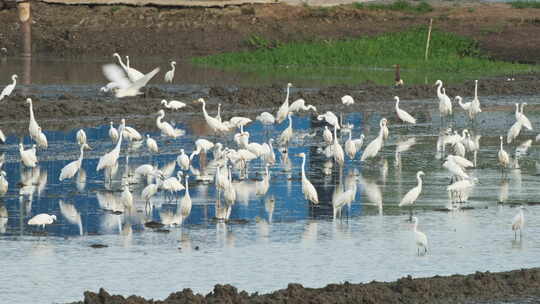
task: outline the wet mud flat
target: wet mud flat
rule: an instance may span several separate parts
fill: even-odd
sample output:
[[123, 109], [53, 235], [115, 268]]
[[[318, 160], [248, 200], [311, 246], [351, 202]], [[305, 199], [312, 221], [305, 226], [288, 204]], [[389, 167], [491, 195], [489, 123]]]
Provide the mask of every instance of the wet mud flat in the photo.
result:
[[[193, 102], [196, 98], [202, 97], [208, 101], [207, 112], [216, 114], [218, 102], [222, 104], [223, 115], [226, 120], [234, 115], [247, 114], [251, 117], [263, 111], [275, 112], [285, 99], [285, 86], [276, 84], [271, 86], [234, 88], [230, 87], [216, 87], [202, 88], [197, 92], [171, 94], [166, 89], [150, 86], [146, 92], [145, 96], [119, 99], [96, 92], [96, 96], [91, 98], [74, 96], [69, 93], [53, 98], [36, 95], [24, 95], [17, 91], [3, 103], [0, 113], [1, 129], [9, 134], [16, 134], [27, 129], [28, 107], [24, 100], [28, 97], [32, 98], [36, 117], [46, 130], [66, 130], [78, 127], [90, 127], [106, 124], [111, 120], [129, 117], [130, 124], [144, 130], [155, 130], [155, 113], [162, 108], [160, 101], [172, 97], [187, 103], [186, 107], [176, 112], [168, 111], [166, 119], [180, 121], [194, 115], [201, 115], [201, 104]], [[319, 112], [328, 110], [337, 111], [379, 111], [393, 109], [394, 96], [399, 96], [403, 101], [423, 99], [436, 101], [436, 88], [430, 84], [422, 85], [409, 85], [399, 88], [366, 83], [354, 86], [335, 86], [315, 89], [309, 88], [295, 88], [291, 90], [290, 102], [302, 97], [309, 104], [316, 106]], [[479, 96], [511, 96], [536, 95], [540, 93], [540, 74], [514, 75], [515, 81], [508, 81], [506, 77], [483, 79], [479, 81]], [[460, 95], [466, 99], [473, 95], [474, 80], [463, 83], [449, 85], [445, 87], [450, 96]], [[346, 108], [339, 102], [343, 95], [351, 95], [355, 101], [354, 105]]]
[[179, 292], [172, 293], [164, 300], [149, 300], [133, 295], [126, 298], [118, 295], [111, 295], [106, 291], [102, 289], [97, 293], [88, 291], [84, 293], [84, 301], [73, 303], [96, 304], [112, 303], [121, 304], [165, 303], [169, 304], [180, 303], [475, 303], [488, 301], [517, 300], [526, 297], [535, 297], [540, 296], [540, 268], [533, 268], [496, 273], [483, 272], [467, 275], [437, 276], [429, 278], [422, 278], [414, 279], [410, 277], [402, 278], [394, 282], [372, 282], [364, 284], [353, 284], [346, 282], [342, 284], [330, 284], [322, 288], [306, 288], [299, 284], [289, 284], [287, 288], [266, 294], [250, 294], [244, 291], [239, 291], [231, 285], [216, 285], [213, 291], [206, 295], [194, 294], [190, 288]]

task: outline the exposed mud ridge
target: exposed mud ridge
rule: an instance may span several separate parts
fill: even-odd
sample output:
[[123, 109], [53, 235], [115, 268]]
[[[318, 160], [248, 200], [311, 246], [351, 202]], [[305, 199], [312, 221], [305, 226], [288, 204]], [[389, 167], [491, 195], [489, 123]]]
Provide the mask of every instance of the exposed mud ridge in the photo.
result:
[[[68, 130], [77, 127], [96, 126], [106, 124], [110, 121], [128, 117], [131, 125], [145, 130], [156, 130], [154, 113], [161, 109], [160, 100], [166, 97], [168, 93], [152, 86], [144, 97], [117, 99], [103, 95], [87, 100], [72, 96], [50, 99], [32, 95], [35, 116], [45, 130]], [[330, 110], [345, 110], [339, 99], [345, 94], [351, 95], [355, 100], [355, 105], [347, 107], [347, 111], [376, 111], [384, 113], [394, 108], [387, 106], [394, 103], [393, 97], [397, 95], [403, 100], [418, 99], [426, 99], [427, 104], [435, 107], [437, 101], [435, 88], [431, 85], [416, 85], [397, 88], [366, 83], [355, 86], [336, 86], [319, 89], [295, 88], [291, 90], [290, 102], [300, 98], [305, 99], [306, 103], [315, 105], [319, 112]], [[207, 111], [216, 114], [217, 104], [221, 102], [225, 120], [234, 115], [244, 114], [254, 119], [259, 112], [266, 111], [274, 113], [284, 100], [285, 92], [283, 84], [265, 87], [251, 88], [234, 88], [214, 87], [203, 89], [198, 93], [187, 95], [177, 95], [178, 99], [187, 103], [186, 107], [177, 112], [167, 111], [166, 120], [184, 121], [191, 116], [202, 117], [200, 104], [191, 102], [200, 96], [208, 100]], [[479, 95], [481, 101], [483, 96], [508, 95], [540, 95], [540, 73], [529, 75], [517, 75], [515, 81], [509, 81], [505, 78], [482, 79], [479, 83]], [[7, 133], [23, 133], [27, 131], [28, 116], [28, 106], [24, 101], [26, 97], [17, 92], [2, 103], [2, 111], [0, 111], [0, 128]], [[450, 97], [458, 95], [471, 99], [475, 82], [469, 81], [465, 83], [445, 86]]]
[[[285, 4], [247, 5], [222, 8], [197, 8], [143, 7], [95, 5], [68, 6], [47, 4], [32, 1], [33, 21], [32, 34], [34, 51], [39, 54], [70, 56], [83, 56], [110, 55], [115, 51], [132, 55], [162, 55], [177, 59], [229, 51], [249, 50], [254, 47], [247, 41], [254, 34], [269, 40], [281, 42], [340, 39], [400, 31], [420, 24], [427, 25], [432, 17], [436, 28], [471, 37], [479, 41], [481, 48], [489, 55], [497, 59], [540, 62], [540, 18], [537, 9], [512, 9], [508, 4], [500, 3], [433, 2], [435, 11], [424, 14], [418, 14], [395, 11], [373, 11], [356, 8], [352, 5], [343, 5], [329, 9], [306, 6], [293, 6]], [[16, 9], [0, 10], [0, 47], [6, 47], [11, 55], [15, 54], [21, 45]]]
[[413, 279], [409, 276], [390, 283], [380, 282], [373, 282], [365, 284], [353, 284], [346, 282], [342, 284], [330, 284], [322, 288], [306, 288], [299, 284], [289, 284], [286, 289], [276, 291], [272, 293], [260, 295], [256, 293], [250, 294], [244, 291], [239, 292], [236, 288], [230, 285], [216, 285], [213, 291], [205, 296], [193, 293], [191, 289], [185, 289], [180, 292], [171, 293], [165, 300], [147, 300], [141, 297], [133, 296], [126, 298], [116, 295], [112, 296], [103, 289], [96, 293], [88, 291], [84, 293], [84, 301], [74, 303], [95, 304], [138, 304], [151, 303], [156, 304], [197, 303], [343, 303], [462, 303], [493, 300], [518, 299], [527, 296], [538, 296], [540, 292], [540, 268], [535, 268], [496, 273], [480, 272], [469, 275], [437, 276], [429, 278]]

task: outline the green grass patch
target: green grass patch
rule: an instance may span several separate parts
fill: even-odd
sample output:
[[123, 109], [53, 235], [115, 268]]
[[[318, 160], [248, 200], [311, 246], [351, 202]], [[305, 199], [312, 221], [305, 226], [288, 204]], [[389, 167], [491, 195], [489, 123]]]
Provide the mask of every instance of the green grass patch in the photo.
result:
[[[538, 70], [539, 67], [492, 60], [481, 54], [477, 41], [450, 33], [433, 30], [428, 62], [424, 60], [424, 55], [427, 32], [426, 27], [420, 27], [397, 33], [384, 34], [379, 36], [335, 41], [299, 42], [280, 44], [270, 48], [268, 41], [261, 38], [251, 43], [258, 48], [253, 51], [226, 53], [205, 57], [192, 58], [193, 62], [233, 70], [268, 71], [272, 70], [283, 73], [283, 67], [287, 67], [285, 71], [312, 69], [321, 70], [330, 68], [337, 69], [341, 73], [346, 70], [351, 71], [387, 70], [391, 72], [393, 64], [400, 64], [402, 68], [402, 73], [415, 74], [418, 83], [428, 75], [445, 75], [449, 77], [455, 74], [460, 74], [469, 77], [490, 76], [508, 73], [514, 73]], [[321, 72], [323, 76], [329, 72]]]
[[414, 13], [427, 13], [433, 11], [433, 7], [427, 2], [423, 1], [418, 4], [413, 4], [407, 1], [399, 0], [389, 4], [379, 3], [364, 3], [358, 2], [354, 3], [354, 7], [359, 9], [376, 10], [383, 10], [400, 11]]
[[520, 9], [531, 8], [535, 8], [540, 9], [540, 1], [511, 1], [510, 4], [512, 8]]

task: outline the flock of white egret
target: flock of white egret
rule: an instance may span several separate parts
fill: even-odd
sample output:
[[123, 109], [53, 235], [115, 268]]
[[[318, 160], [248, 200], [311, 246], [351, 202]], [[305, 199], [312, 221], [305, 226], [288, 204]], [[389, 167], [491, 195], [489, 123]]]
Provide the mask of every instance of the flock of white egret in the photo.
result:
[[[246, 177], [250, 162], [259, 159], [264, 163], [265, 171], [257, 191], [264, 194], [268, 190], [270, 178], [268, 167], [277, 163], [272, 138], [262, 143], [250, 142], [250, 134], [243, 128], [253, 120], [247, 117], [235, 116], [226, 121], [221, 118], [220, 107], [216, 116], [211, 116], [206, 109], [206, 102], [202, 97], [193, 102], [201, 104], [202, 114], [208, 126], [214, 133], [225, 137], [231, 134], [236, 147], [226, 147], [221, 143], [215, 143], [201, 137], [194, 142], [196, 148], [188, 155], [182, 148], [176, 161], [180, 169], [175, 176], [167, 177], [154, 164], [145, 164], [134, 170], [137, 177], [144, 177], [138, 181], [146, 184], [141, 195], [146, 202], [147, 208], [152, 208], [151, 198], [160, 191], [164, 191], [174, 197], [183, 190], [184, 194], [177, 203], [183, 220], [190, 215], [192, 205], [188, 184], [188, 171], [200, 181], [214, 183], [218, 194], [223, 201], [223, 208], [215, 215], [220, 219], [227, 220], [237, 195], [232, 182], [232, 171], [238, 170], [240, 178]], [[345, 156], [353, 160], [364, 144], [364, 133], [357, 139], [352, 138], [351, 126], [343, 122], [331, 111], [319, 114], [315, 106], [309, 105], [302, 99], [289, 103], [291, 83], [286, 86], [286, 98], [275, 114], [267, 112], [260, 113], [255, 119], [266, 127], [284, 123], [288, 125], [275, 140], [280, 147], [284, 170], [290, 170], [290, 161], [287, 155], [287, 147], [295, 135], [292, 122], [295, 114], [302, 111], [314, 111], [319, 121], [326, 122], [321, 140], [325, 146], [323, 154], [341, 169], [345, 164]], [[477, 179], [466, 173], [468, 169], [476, 166], [476, 155], [479, 149], [479, 138], [474, 138], [466, 129], [460, 134], [450, 128], [438, 137], [437, 152], [447, 153], [443, 166], [449, 171], [452, 182], [446, 189], [455, 202], [464, 202]], [[101, 91], [113, 91], [115, 96], [119, 98], [141, 94], [140, 90], [160, 71], [157, 67], [146, 75], [131, 67], [127, 55], [125, 65], [119, 54], [115, 53], [120, 65], [108, 64], [103, 66], [103, 73], [110, 81]], [[134, 142], [145, 142], [150, 154], [157, 154], [160, 150], [156, 141], [148, 135], [144, 137], [122, 119], [117, 130], [112, 121], [108, 132], [114, 147], [99, 159], [96, 170], [105, 170], [105, 182], [109, 184], [118, 166], [123, 141]], [[295, 155], [302, 159], [301, 170], [302, 191], [308, 204], [312, 207], [322, 204], [330, 204], [334, 210], [334, 216], [339, 216], [342, 207], [354, 201], [356, 194], [356, 186], [351, 186], [334, 196], [331, 202], [320, 202], [316, 187], [307, 178], [306, 155], [301, 153]], [[31, 98], [26, 98], [29, 109], [29, 136], [36, 143], [27, 149], [19, 143], [20, 161], [24, 167], [34, 167], [38, 165], [37, 149], [45, 150], [48, 146], [47, 138], [35, 118]], [[423, 170], [416, 173], [417, 185], [405, 194], [398, 206], [410, 208], [411, 218], [414, 222], [414, 236], [419, 251], [428, 252], [428, 237], [417, 229], [418, 217], [412, 217], [412, 208], [422, 192], [422, 182]], [[163, 109], [156, 113], [156, 126], [164, 137], [175, 139], [184, 135], [185, 131], [165, 121], [166, 110], [177, 111], [186, 106], [184, 102], [173, 100], [162, 100]], [[379, 124], [379, 133], [366, 146], [360, 157], [361, 162], [377, 157], [389, 136], [388, 119], [382, 118]], [[66, 165], [60, 172], [59, 181], [73, 178], [81, 168], [85, 149], [91, 149], [83, 129], [77, 131], [76, 140], [80, 147], [80, 157]], [[532, 124], [524, 113], [524, 104], [516, 105], [515, 116], [516, 120], [507, 133], [506, 142], [511, 143], [519, 134], [522, 127], [532, 130]], [[446, 93], [441, 79], [435, 83], [441, 120], [452, 118], [452, 100]], [[473, 122], [482, 111], [477, 93], [478, 81], [476, 81], [473, 100], [465, 103], [459, 95], [454, 98]], [[191, 164], [194, 157], [213, 153], [213, 167], [198, 171]], [[417, 121], [413, 116], [400, 107], [400, 98], [395, 96], [395, 109], [397, 117], [405, 123], [414, 125]], [[504, 148], [504, 141], [501, 135], [498, 156], [499, 165], [503, 171], [513, 165], [510, 158]], [[57, 216], [41, 213], [28, 220], [29, 225], [45, 226], [54, 222]], [[122, 181], [122, 200], [126, 207], [133, 207], [133, 199], [129, 186], [132, 181]], [[524, 223], [523, 208], [512, 221], [512, 230], [521, 233]], [[17, 75], [12, 75], [13, 83], [5, 87], [0, 96], [1, 100], [12, 93], [16, 85]], [[7, 193], [8, 185], [5, 171], [0, 171], [0, 194]], [[171, 61], [171, 70], [165, 74], [165, 82], [173, 82], [176, 62]], [[347, 107], [355, 103], [353, 97], [346, 94], [340, 101]], [[343, 147], [337, 132], [349, 132]], [[470, 151], [474, 156], [473, 162], [464, 157]], [[5, 136], [0, 129], [0, 141], [5, 143]], [[453, 148], [446, 152], [448, 144]]]

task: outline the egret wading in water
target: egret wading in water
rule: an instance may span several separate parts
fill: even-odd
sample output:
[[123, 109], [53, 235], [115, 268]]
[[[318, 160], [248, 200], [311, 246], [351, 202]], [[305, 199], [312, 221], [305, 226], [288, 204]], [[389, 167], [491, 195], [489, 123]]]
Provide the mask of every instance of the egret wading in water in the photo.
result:
[[162, 135], [174, 138], [175, 139], [178, 137], [185, 135], [185, 131], [180, 129], [173, 128], [172, 125], [167, 122], [163, 122], [162, 119], [164, 118], [165, 114], [164, 110], [162, 109], [157, 112], [158, 116], [156, 119], [156, 125], [161, 131]]
[[415, 241], [417, 248], [418, 255], [422, 254], [421, 253], [420, 250], [423, 249], [423, 254], [426, 254], [428, 250], [428, 240], [426, 235], [422, 232], [417, 229], [418, 223], [418, 219], [417, 217], [413, 217], [414, 225], [414, 229]]
[[164, 78], [165, 82], [170, 83], [172, 83], [174, 78], [175, 70], [176, 61], [171, 61], [170, 66], [171, 64], [171, 70], [170, 70], [165, 74]]
[[319, 204], [318, 195], [316, 190], [312, 183], [309, 181], [306, 175], [305, 170], [306, 155], [304, 153], [300, 153], [296, 155], [302, 158], [302, 166], [301, 170], [302, 178], [302, 191], [304, 195], [305, 199], [312, 203], [313, 205], [317, 205]]
[[118, 141], [119, 135], [118, 131], [114, 126], [113, 122], [111, 120], [110, 125], [109, 132], [109, 136], [113, 143], [116, 143]]
[[416, 175], [417, 182], [417, 186], [408, 191], [399, 204], [399, 207], [402, 207], [409, 206], [410, 213], [410, 217], [409, 220], [412, 220], [412, 208], [421, 193], [422, 189], [422, 180], [421, 176], [425, 175], [423, 171], [418, 171]]
[[40, 226], [44, 229], [46, 224], [47, 225], [52, 224], [53, 222], [57, 220], [57, 219], [56, 215], [50, 215], [45, 213], [41, 213], [33, 217], [28, 221], [28, 225]]
[[505, 169], [507, 169], [509, 165], [509, 157], [508, 153], [504, 150], [503, 145], [503, 138], [504, 137], [500, 136], [500, 148], [498, 152], [498, 161], [501, 168], [501, 173], [504, 178]]
[[182, 102], [175, 100], [170, 100], [168, 103], [167, 100], [163, 99], [162, 101], [161, 99], [161, 104], [165, 106], [166, 108], [174, 110], [178, 110], [186, 106], [186, 104]]
[[380, 127], [379, 133], [377, 137], [367, 145], [361, 157], [361, 161], [365, 161], [366, 159], [375, 157], [383, 146], [384, 136], [384, 131], [386, 119], [382, 118], [379, 123]]
[[292, 84], [288, 82], [286, 92], [287, 90], [286, 97], [286, 98], [284, 102], [280, 107], [275, 117], [275, 121], [279, 124], [284, 121], [289, 113], [289, 97], [290, 89], [292, 86]]
[[[117, 142], [115, 147], [112, 150], [101, 157], [100, 158], [97, 166], [96, 171], [100, 171], [102, 169], [110, 170], [117, 165], [117, 162], [120, 155], [120, 153], [124, 128], [125, 127], [124, 123], [122, 123], [119, 128], [119, 138]], [[112, 179], [111, 175], [110, 178], [109, 183]]]
[[517, 230], [519, 230], [519, 234], [520, 238], [521, 241], [522, 234], [522, 230], [524, 226], [525, 222], [524, 214], [523, 210], [526, 209], [522, 206], [520, 206], [519, 209], [518, 213], [515, 215], [512, 221], [512, 230], [514, 231], [515, 235], [515, 239], [517, 239]]
[[80, 146], [80, 155], [78, 159], [69, 163], [69, 164], [62, 168], [59, 178], [60, 181], [63, 181], [65, 179], [69, 179], [73, 177], [80, 170], [82, 163], [84, 155], [84, 149], [90, 149], [90, 147], [85, 143]]
[[437, 96], [439, 100], [439, 110], [441, 117], [441, 121], [442, 121], [447, 117], [452, 115], [452, 104], [450, 98], [443, 92], [442, 88], [443, 84], [441, 80], [437, 80], [435, 84], [436, 87], [437, 85]]
[[13, 82], [5, 87], [4, 88], [0, 94], [0, 101], [2, 101], [5, 97], [9, 97], [13, 91], [16, 85], [18, 76], [15, 74], [13, 74], [11, 78]]
[[407, 112], [399, 108], [399, 104], [400, 100], [398, 96], [395, 96], [394, 99], [396, 100], [395, 109], [398, 116], [402, 121], [411, 124], [416, 124], [416, 119], [413, 117]]

